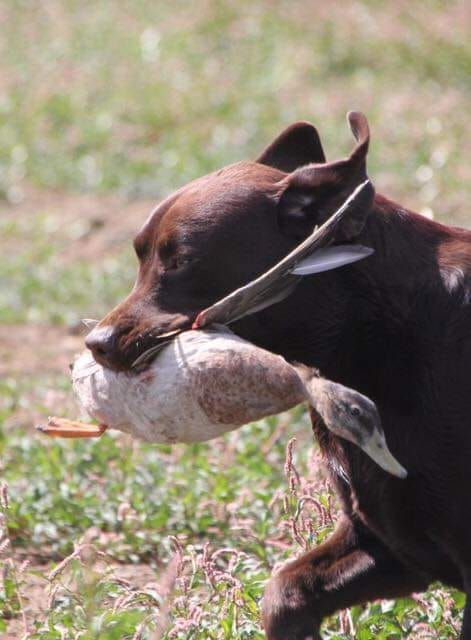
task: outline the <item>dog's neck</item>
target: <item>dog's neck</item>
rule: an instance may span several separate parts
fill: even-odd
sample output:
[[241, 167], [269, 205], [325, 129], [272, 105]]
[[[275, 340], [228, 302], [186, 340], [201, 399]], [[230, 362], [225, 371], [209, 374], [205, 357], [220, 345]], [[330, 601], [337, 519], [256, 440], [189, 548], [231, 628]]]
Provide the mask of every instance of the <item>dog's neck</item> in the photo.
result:
[[[337, 348], [325, 364], [330, 373], [343, 377], [344, 383], [350, 383], [377, 398], [389, 386], [410, 390], [412, 402], [413, 390], [422, 376], [418, 369], [424, 361], [420, 354], [426, 343], [437, 344], [436, 339], [447, 320], [446, 315], [453, 303], [443, 280], [439, 259], [441, 246], [451, 234], [450, 229], [412, 212], [381, 196], [377, 196], [372, 212], [358, 241], [375, 249], [375, 255], [351, 269], [344, 269], [339, 278], [348, 299], [345, 318], [339, 330]], [[446, 298], [448, 304], [439, 304]]]
[[417, 214], [382, 196], [377, 194], [371, 213], [368, 217], [363, 231], [357, 241], [375, 249], [375, 254], [370, 261], [359, 265], [359, 270], [372, 284], [386, 294], [389, 289], [395, 294], [413, 289], [423, 284], [430, 283], [432, 279], [437, 282], [435, 278], [439, 265], [437, 261], [438, 249], [441, 243], [450, 236], [451, 229]]
[[[319, 367], [326, 376], [374, 396], [379, 369], [388, 368], [398, 376], [413, 375], [416, 351], [425, 326], [432, 336], [435, 328], [428, 326], [445, 321], [434, 311], [433, 321], [426, 309], [431, 312], [439, 296], [450, 295], [443, 284], [438, 259], [440, 245], [453, 234], [450, 229], [412, 212], [378, 195], [358, 242], [375, 249], [375, 255], [354, 265], [303, 280], [293, 295], [282, 304], [258, 314], [259, 329], [253, 341], [281, 353], [289, 359]], [[270, 333], [271, 343], [265, 345], [263, 333]]]

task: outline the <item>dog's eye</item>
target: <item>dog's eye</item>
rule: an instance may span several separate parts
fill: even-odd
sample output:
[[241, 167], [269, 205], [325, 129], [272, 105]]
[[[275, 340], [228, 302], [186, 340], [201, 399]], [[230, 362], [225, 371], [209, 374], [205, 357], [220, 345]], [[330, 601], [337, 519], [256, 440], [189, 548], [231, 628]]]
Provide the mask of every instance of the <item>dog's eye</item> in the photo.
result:
[[135, 252], [139, 260], [144, 260], [149, 252], [149, 246], [147, 241], [140, 239], [142, 238], [136, 237], [133, 242]]
[[357, 418], [357, 417], [361, 416], [361, 412], [360, 408], [356, 406], [352, 406], [351, 408], [350, 406], [350, 412], [352, 416]]
[[190, 264], [195, 260], [191, 257], [182, 255], [180, 256], [175, 256], [171, 258], [166, 261], [165, 266], [166, 270], [178, 270], [184, 268]]

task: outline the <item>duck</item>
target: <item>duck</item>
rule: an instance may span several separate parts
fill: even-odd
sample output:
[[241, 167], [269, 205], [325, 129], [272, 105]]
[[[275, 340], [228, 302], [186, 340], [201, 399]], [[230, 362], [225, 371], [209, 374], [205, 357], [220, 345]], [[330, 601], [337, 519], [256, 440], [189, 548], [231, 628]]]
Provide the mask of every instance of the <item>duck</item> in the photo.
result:
[[[357, 445], [384, 470], [400, 478], [406, 478], [407, 472], [388, 449], [377, 407], [369, 398], [354, 390], [322, 377], [318, 370], [299, 364], [287, 362], [283, 357], [252, 344], [233, 333], [227, 326], [212, 324], [209, 328], [184, 331], [167, 343], [145, 369], [137, 373], [111, 371], [96, 362], [89, 351], [83, 352], [75, 362], [71, 373], [74, 392], [88, 415], [98, 421], [100, 434], [109, 427], [129, 434], [135, 438], [154, 443], [191, 443], [211, 440], [244, 425], [282, 412], [304, 403], [313, 409], [332, 433]], [[50, 428], [49, 434], [61, 436], [61, 428]]]

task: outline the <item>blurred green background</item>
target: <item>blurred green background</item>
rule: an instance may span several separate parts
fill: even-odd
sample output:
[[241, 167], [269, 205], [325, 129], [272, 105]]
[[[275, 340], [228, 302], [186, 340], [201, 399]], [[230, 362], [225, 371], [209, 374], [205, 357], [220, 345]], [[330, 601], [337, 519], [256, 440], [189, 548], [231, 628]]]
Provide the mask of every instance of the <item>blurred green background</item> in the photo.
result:
[[[32, 424], [50, 413], [74, 415], [67, 376], [67, 362], [81, 346], [79, 318], [101, 316], [130, 290], [137, 265], [129, 242], [155, 201], [183, 183], [227, 163], [255, 156], [281, 129], [297, 119], [310, 120], [318, 127], [328, 158], [344, 156], [353, 146], [344, 118], [350, 108], [365, 111], [371, 126], [370, 174], [380, 192], [417, 211], [447, 223], [469, 226], [470, 141], [468, 131], [471, 86], [470, 5], [466, 2], [429, 0], [308, 2], [295, 0], [170, 2], [81, 0], [1, 1], [0, 14], [0, 473], [10, 486], [10, 509], [3, 508], [2, 532], [12, 540], [3, 551], [4, 583], [0, 595], [0, 630], [20, 638], [26, 624], [31, 637], [132, 638], [141, 623], [143, 637], [210, 638], [261, 638], [258, 605], [264, 582], [274, 565], [300, 549], [291, 523], [298, 513], [301, 488], [330, 508], [333, 498], [314, 464], [307, 419], [301, 412], [249, 427], [207, 446], [166, 448], [144, 446], [110, 435], [95, 443], [45, 443], [32, 432]], [[359, 607], [328, 622], [327, 638], [455, 638], [463, 596], [440, 589], [419, 599]], [[87, 531], [97, 548], [108, 551], [114, 569], [139, 565], [128, 573], [133, 599], [113, 613], [113, 603], [124, 594], [121, 583], [71, 562], [66, 585], [47, 581], [48, 572]], [[171, 535], [179, 535], [195, 557], [175, 584], [176, 601], [137, 594], [136, 576], [151, 568], [159, 578], [172, 553]], [[240, 554], [231, 572], [241, 582], [215, 588], [200, 562], [206, 540], [214, 551], [228, 546]], [[297, 463], [305, 485], [290, 494], [283, 473], [285, 444], [293, 434], [298, 438]], [[333, 524], [314, 509], [301, 528], [307, 547], [323, 538]], [[59, 592], [48, 604], [39, 597], [47, 584]], [[170, 620], [162, 636], [154, 635], [167, 607]], [[227, 572], [230, 561], [223, 555], [214, 565]], [[32, 565], [20, 571], [25, 558]]]

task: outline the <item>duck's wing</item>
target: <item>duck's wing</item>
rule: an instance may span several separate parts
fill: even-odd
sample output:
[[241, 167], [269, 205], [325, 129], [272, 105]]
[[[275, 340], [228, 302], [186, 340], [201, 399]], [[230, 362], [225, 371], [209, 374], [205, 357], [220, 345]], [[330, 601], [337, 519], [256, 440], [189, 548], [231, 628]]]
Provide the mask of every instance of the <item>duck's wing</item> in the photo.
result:
[[335, 213], [292, 251], [274, 266], [246, 285], [234, 291], [198, 314], [193, 324], [194, 329], [201, 328], [213, 323], [229, 324], [247, 315], [257, 312], [286, 298], [294, 289], [303, 276], [333, 269], [364, 258], [373, 253], [373, 249], [359, 245], [342, 245], [325, 248], [334, 236], [335, 230], [365, 187], [370, 183], [368, 179], [355, 188], [355, 189]]

